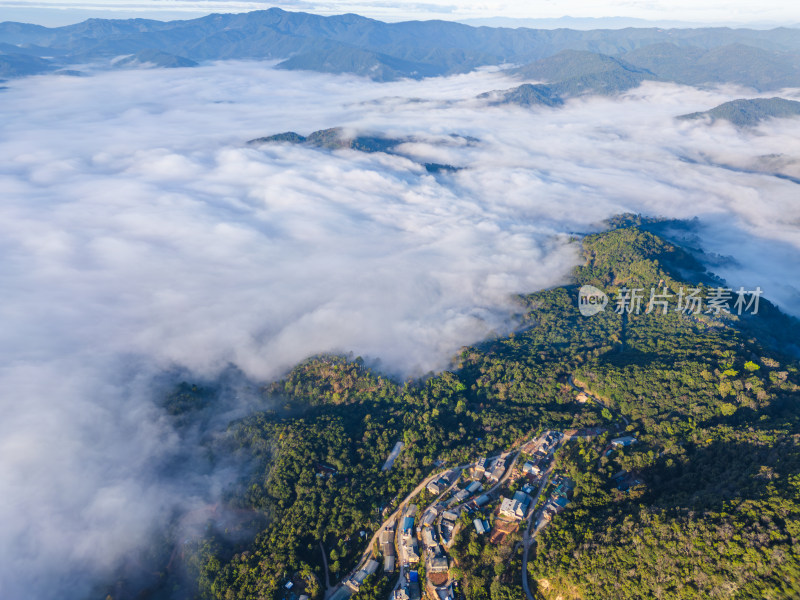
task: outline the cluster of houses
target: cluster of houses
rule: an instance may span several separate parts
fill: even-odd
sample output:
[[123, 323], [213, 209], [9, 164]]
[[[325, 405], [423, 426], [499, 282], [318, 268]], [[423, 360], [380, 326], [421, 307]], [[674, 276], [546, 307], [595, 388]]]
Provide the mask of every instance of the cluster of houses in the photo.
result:
[[542, 509], [541, 514], [535, 525], [538, 526], [541, 520], [549, 520], [564, 510], [569, 502], [569, 495], [574, 486], [574, 482], [567, 478], [562, 476], [555, 476], [551, 482], [554, 488], [548, 499]]
[[522, 470], [523, 474], [529, 476], [530, 482], [541, 476], [548, 468], [551, 458], [551, 453], [555, 448], [559, 442], [562, 436], [561, 432], [552, 431], [547, 433], [543, 440], [528, 445], [523, 451], [532, 456], [531, 460], [524, 463]]
[[[481, 496], [476, 500], [469, 502], [469, 499], [483, 490], [483, 484], [477, 480], [473, 480], [461, 489], [455, 487], [449, 497], [441, 499], [424, 511], [418, 530], [421, 535], [426, 527], [434, 527], [437, 519], [441, 514], [440, 528], [442, 540], [445, 544], [449, 544], [455, 528], [455, 524], [459, 517], [464, 505], [468, 503], [470, 511], [491, 501], [488, 495]], [[456, 476], [456, 472], [450, 471], [437, 480], [428, 484], [427, 488], [429, 492], [433, 493], [445, 491], [451, 487]], [[481, 459], [485, 465], [486, 459]]]
[[[387, 521], [379, 532], [378, 541], [383, 559], [384, 572], [388, 574], [396, 572], [399, 560], [401, 579], [389, 600], [420, 600], [421, 594], [418, 571], [409, 569], [424, 559], [428, 582], [440, 600], [453, 600], [455, 587], [449, 577], [449, 562], [446, 549], [451, 542], [461, 513], [465, 511], [475, 517], [472, 522], [479, 535], [488, 534], [492, 528], [481, 512], [499, 495], [492, 490], [484, 491], [484, 478], [486, 487], [494, 487], [506, 476], [511, 452], [493, 458], [481, 457], [471, 470], [471, 478], [462, 485], [456, 485], [462, 473], [456, 469], [447, 471], [426, 485], [426, 490], [437, 499], [418, 515], [418, 506], [410, 503], [397, 520]], [[516, 466], [511, 476], [513, 482], [524, 476], [528, 481], [510, 498], [500, 498], [495, 526], [500, 533], [491, 530], [492, 543], [500, 543], [504, 535], [516, 529], [529, 512], [536, 486], [547, 471], [552, 455], [562, 436], [560, 432], [548, 432], [542, 437], [530, 441], [522, 447], [522, 452], [533, 457], [521, 467]], [[357, 593], [365, 580], [379, 568], [378, 560], [370, 559], [338, 589], [331, 600], [346, 600], [352, 593]], [[569, 480], [554, 481], [556, 489], [546, 503], [543, 514], [548, 519], [562, 510], [568, 503]], [[317, 463], [316, 467], [320, 476], [335, 476], [335, 471], [330, 466]], [[637, 440], [628, 437], [612, 440], [622, 445], [629, 445]]]
[[[399, 539], [400, 557], [406, 565], [415, 564], [423, 558], [419, 548], [418, 539], [422, 539], [428, 573], [445, 573], [448, 569], [447, 557], [438, 537], [445, 545], [450, 543], [462, 506], [474, 495], [482, 491], [483, 487], [479, 481], [472, 481], [460, 490], [457, 486], [449, 496], [441, 499], [425, 509], [417, 523], [415, 520], [417, 505], [408, 505], [402, 521], [401, 535]], [[452, 487], [458, 475], [457, 471], [449, 471], [436, 480], [429, 483], [427, 487], [428, 491], [437, 495]], [[388, 553], [391, 553], [388, 543], [391, 538], [387, 531], [385, 538], [387, 542], [386, 546], [381, 543], [386, 564]], [[440, 528], [441, 536], [437, 533], [436, 522], [441, 514]]]
[[[401, 520], [398, 542], [399, 557], [407, 567], [424, 559], [429, 580], [441, 600], [454, 597], [453, 587], [448, 582], [449, 562], [445, 546], [451, 542], [460, 515], [463, 509], [471, 511], [491, 503], [489, 494], [478, 495], [484, 490], [484, 484], [480, 481], [484, 476], [489, 483], [500, 481], [507, 470], [508, 453], [492, 461], [482, 457], [472, 473], [473, 479], [460, 487], [455, 485], [459, 475], [459, 471], [451, 470], [426, 485], [428, 493], [441, 497], [417, 515], [418, 508], [414, 505], [408, 506]], [[394, 552], [390, 547], [394, 529], [388, 525], [380, 536], [385, 565], [391, 564], [389, 557]], [[414, 582], [410, 580], [401, 584], [393, 593], [391, 600], [414, 600]], [[481, 526], [488, 532], [489, 523], [481, 520]], [[421, 553], [419, 539], [422, 546]]]

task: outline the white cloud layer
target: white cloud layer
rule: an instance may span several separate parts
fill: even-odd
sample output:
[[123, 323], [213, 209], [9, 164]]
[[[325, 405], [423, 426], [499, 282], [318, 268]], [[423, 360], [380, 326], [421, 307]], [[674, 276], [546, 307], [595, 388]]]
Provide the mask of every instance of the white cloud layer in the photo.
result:
[[[798, 313], [797, 261], [800, 256], [798, 185], [769, 175], [732, 171], [776, 164], [790, 175], [800, 159], [800, 121], [766, 125], [757, 132], [738, 132], [729, 126], [674, 122], [674, 115], [708, 108], [742, 94], [741, 90], [703, 91], [652, 83], [618, 100], [573, 101], [560, 110], [483, 106], [474, 95], [515, 84], [501, 74], [484, 72], [436, 80], [379, 84], [355, 78], [271, 70], [265, 63], [226, 63], [193, 69], [103, 73], [87, 78], [47, 76], [15, 81], [0, 96], [0, 278], [4, 283], [0, 311], [0, 597], [78, 598], [90, 582], [140, 544], [175, 506], [203, 503], [218, 480], [186, 474], [185, 480], [154, 476], [159, 461], [181, 450], [181, 443], [153, 401], [152, 377], [177, 367], [210, 378], [232, 363], [254, 379], [271, 378], [311, 353], [343, 349], [381, 360], [384, 367], [407, 376], [445, 367], [457, 348], [508, 327], [513, 295], [563, 283], [577, 258], [567, 236], [594, 228], [603, 218], [625, 211], [703, 219], [708, 250], [738, 258], [717, 268], [734, 285], [759, 286], [790, 311]], [[302, 133], [337, 125], [394, 135], [439, 139], [453, 132], [480, 138], [477, 145], [416, 143], [406, 148], [424, 159], [469, 167], [454, 175], [432, 176], [414, 161], [394, 156], [282, 146], [247, 147], [245, 140], [290, 129]]]

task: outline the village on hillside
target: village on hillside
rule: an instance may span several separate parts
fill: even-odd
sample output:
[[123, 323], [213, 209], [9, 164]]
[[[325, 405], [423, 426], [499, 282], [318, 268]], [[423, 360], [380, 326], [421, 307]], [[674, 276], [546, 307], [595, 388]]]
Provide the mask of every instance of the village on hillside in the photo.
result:
[[[336, 585], [327, 582], [324, 600], [348, 600], [377, 577], [385, 577], [393, 584], [386, 600], [464, 600], [461, 577], [463, 573], [454, 554], [458, 534], [469, 533], [496, 548], [511, 544], [515, 553], [522, 546], [522, 586], [528, 600], [534, 600], [528, 585], [527, 570], [528, 555], [538, 533], [568, 507], [576, 485], [569, 477], [555, 469], [555, 452], [570, 440], [595, 438], [606, 433], [606, 429], [595, 427], [563, 432], [548, 430], [529, 440], [497, 455], [480, 457], [472, 463], [447, 468], [443, 460], [434, 464], [435, 470], [402, 500], [396, 498], [383, 509], [384, 520], [353, 570]], [[613, 485], [623, 492], [643, 482], [637, 474], [622, 471], [612, 477]], [[607, 457], [615, 451], [637, 443], [637, 439], [629, 434], [611, 439], [601, 453]], [[382, 471], [390, 470], [405, 446], [402, 442], [397, 442], [383, 466]], [[285, 585], [284, 600], [309, 600], [309, 595], [296, 593], [293, 580]], [[601, 403], [595, 396], [571, 383], [578, 393], [576, 401]], [[629, 423], [624, 416], [618, 415], [620, 420]], [[330, 579], [326, 564], [326, 580]]]
[[[473, 527], [478, 535], [487, 537], [490, 543], [500, 545], [511, 534], [534, 523], [536, 529], [543, 527], [567, 506], [573, 485], [567, 478], [552, 474], [553, 452], [570, 437], [556, 431], [546, 431], [517, 450], [480, 458], [472, 464], [442, 470], [431, 476], [410, 495], [382, 525], [377, 535], [377, 542], [367, 553], [357, 568], [327, 595], [328, 600], [344, 600], [357, 593], [366, 579], [381, 569], [388, 576], [398, 578], [388, 600], [447, 600], [461, 597], [458, 579], [453, 576], [454, 561], [449, 551], [459, 531], [466, 527]], [[549, 482], [552, 491], [545, 497]], [[423, 505], [419, 499], [428, 499]]]

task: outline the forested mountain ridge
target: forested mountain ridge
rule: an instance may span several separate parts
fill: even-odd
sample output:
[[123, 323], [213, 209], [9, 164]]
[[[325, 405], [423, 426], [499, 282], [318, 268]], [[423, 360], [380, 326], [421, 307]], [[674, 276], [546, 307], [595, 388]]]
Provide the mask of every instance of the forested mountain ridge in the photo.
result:
[[[587, 318], [578, 311], [578, 286], [592, 284], [612, 296], [626, 288], [706, 288], [719, 285], [691, 254], [658, 235], [659, 223], [625, 218], [612, 223], [614, 229], [581, 240], [585, 261], [575, 272], [575, 284], [522, 297], [525, 326], [513, 335], [462, 349], [452, 370], [417, 381], [399, 382], [373, 372], [361, 360], [335, 356], [313, 357], [262, 391], [278, 408], [231, 423], [228, 451], [248, 456], [258, 467], [230, 498], [231, 505], [261, 514], [270, 521], [251, 543], [233, 542], [220, 531], [192, 543], [188, 559], [193, 587], [185, 596], [218, 599], [280, 597], [285, 582], [292, 579], [314, 598], [322, 598], [321, 541], [331, 564], [331, 578], [346, 574], [364, 549], [360, 531], [373, 532], [394, 504], [433, 470], [437, 459], [456, 464], [511, 447], [541, 430], [597, 427], [608, 431], [590, 440], [566, 443], [556, 456], [557, 466], [577, 482], [572, 503], [540, 536], [528, 570], [539, 598], [790, 598], [800, 594], [800, 426], [798, 361], [787, 352], [760, 342], [754, 321], [773, 318], [773, 307], [763, 315], [663, 312], [618, 314], [612, 301], [604, 312]], [[459, 572], [468, 599], [521, 598], [518, 551], [512, 546], [493, 546], [484, 539], [473, 550], [497, 568]], [[601, 398], [608, 408], [576, 401], [572, 377]], [[619, 427], [639, 443], [608, 454], [609, 442]], [[618, 489], [612, 477], [624, 469], [641, 481], [626, 492]], [[391, 471], [380, 468], [398, 439], [406, 445]], [[619, 412], [631, 422], [627, 427], [612, 415]], [[371, 587], [356, 597], [372, 598]], [[160, 585], [170, 585], [167, 572]]]
[[[591, 95], [613, 96], [635, 88], [647, 81], [663, 81], [695, 86], [734, 83], [760, 90], [766, 90], [800, 86], [800, 54], [788, 52], [776, 52], [737, 44], [706, 50], [700, 48], [680, 46], [673, 43], [660, 43], [641, 47], [613, 56], [591, 51], [564, 50], [556, 54], [510, 70], [517, 77], [538, 83], [527, 83], [515, 88], [483, 95], [500, 97], [499, 103], [508, 104], [555, 106], [572, 97]], [[537, 93], [535, 98], [530, 94], [534, 87]]]
[[311, 132], [307, 137], [294, 132], [286, 132], [253, 139], [248, 141], [248, 145], [256, 145], [272, 143], [280, 143], [301, 144], [316, 148], [335, 149], [349, 148], [366, 152], [389, 152], [396, 146], [410, 140], [377, 136], [368, 136], [362, 135], [348, 136], [340, 126]]
[[453, 134], [426, 139], [412, 137], [394, 138], [379, 134], [366, 134], [347, 132], [343, 127], [334, 127], [312, 132], [307, 137], [291, 131], [248, 140], [247, 144], [253, 146], [278, 143], [298, 145], [316, 149], [331, 150], [348, 149], [366, 153], [380, 152], [405, 157], [423, 166], [430, 173], [461, 171], [461, 167], [448, 164], [424, 162], [401, 150], [401, 146], [406, 143], [427, 144], [434, 146], [458, 146], [473, 145], [479, 142], [478, 138]]
[[678, 118], [684, 120], [697, 120], [706, 119], [712, 123], [718, 120], [726, 120], [739, 127], [752, 127], [768, 119], [800, 117], [800, 102], [781, 98], [768, 98], [739, 99], [724, 103], [709, 110], [679, 116]]
[[688, 47], [671, 42], [654, 44], [633, 49], [617, 57], [622, 60], [653, 73], [661, 80], [694, 86], [727, 82], [747, 86], [759, 90], [773, 90], [800, 85], [800, 68], [797, 51], [783, 52], [738, 42], [714, 48]]

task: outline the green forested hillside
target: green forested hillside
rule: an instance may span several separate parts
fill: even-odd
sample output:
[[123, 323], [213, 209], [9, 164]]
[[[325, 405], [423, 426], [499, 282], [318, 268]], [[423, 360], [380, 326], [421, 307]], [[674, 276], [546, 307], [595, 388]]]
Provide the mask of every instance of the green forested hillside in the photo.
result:
[[588, 51], [564, 50], [554, 55], [512, 70], [514, 74], [524, 78], [550, 82], [555, 82], [588, 75], [607, 72], [617, 72], [621, 70], [653, 76], [649, 71], [634, 66], [622, 60], [609, 56]]
[[[584, 318], [577, 308], [577, 286], [591, 283], [612, 295], [625, 286], [676, 290], [699, 281], [717, 285], [690, 254], [652, 233], [647, 222], [618, 220], [613, 230], [583, 239], [585, 264], [575, 271], [575, 284], [522, 297], [525, 324], [516, 334], [463, 349], [451, 370], [421, 381], [399, 382], [373, 372], [358, 359], [330, 356], [311, 358], [262, 391], [277, 408], [230, 424], [232, 451], [248, 458], [256, 468], [229, 500], [234, 507], [260, 513], [268, 522], [252, 542], [234, 543], [210, 533], [188, 559], [195, 568], [196, 588], [188, 597], [240, 600], [277, 597], [290, 578], [318, 600], [324, 592], [321, 542], [330, 564], [332, 580], [349, 572], [386, 514], [442, 460], [452, 464], [512, 446], [539, 430], [595, 426], [610, 430], [595, 439], [564, 444], [555, 460], [577, 483], [573, 502], [540, 533], [528, 567], [536, 594], [542, 598], [788, 598], [800, 595], [800, 475], [797, 361], [772, 340], [763, 344], [758, 333], [777, 312], [749, 316], [678, 313], [616, 314], [612, 301], [603, 313]], [[455, 544], [469, 600], [495, 597], [521, 598], [519, 550], [492, 548], [468, 535]], [[608, 406], [576, 403], [571, 381], [588, 388]], [[637, 437], [637, 444], [609, 452], [609, 440], [619, 432]], [[380, 470], [397, 440], [406, 444], [392, 470]], [[612, 476], [625, 469], [638, 483], [621, 492]], [[782, 315], [782, 328], [795, 328], [797, 322]], [[380, 571], [368, 589], [382, 590]]]
[[[606, 456], [609, 436], [564, 447], [558, 461], [578, 482], [576, 501], [540, 535], [536, 559], [529, 567], [543, 597], [586, 598], [788, 598], [800, 596], [800, 556], [797, 551], [800, 528], [800, 454], [798, 450], [800, 397], [795, 359], [765, 347], [752, 334], [751, 324], [737, 318], [654, 313], [649, 315], [626, 315], [624, 347], [582, 361], [575, 369], [575, 379], [631, 420], [628, 430], [640, 443]], [[656, 285], [662, 280], [674, 290], [680, 284], [661, 269], [662, 261], [681, 257], [681, 252], [636, 229], [623, 229], [584, 240], [589, 263], [577, 273], [579, 280], [607, 285]], [[635, 474], [643, 483], [624, 493], [615, 488], [612, 477], [622, 469]]]

